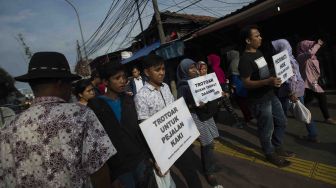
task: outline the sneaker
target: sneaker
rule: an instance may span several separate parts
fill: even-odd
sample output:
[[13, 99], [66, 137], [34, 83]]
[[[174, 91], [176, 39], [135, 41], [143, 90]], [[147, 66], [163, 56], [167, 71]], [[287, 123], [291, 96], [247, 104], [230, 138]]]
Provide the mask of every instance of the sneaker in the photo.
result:
[[327, 119], [326, 118], [325, 122], [332, 125], [336, 125], [336, 120], [335, 120], [331, 118]]
[[291, 163], [291, 162], [287, 160], [282, 157], [281, 157], [274, 153], [267, 155], [266, 156], [267, 161], [268, 161], [273, 164], [281, 168], [282, 167], [286, 167], [290, 165]]
[[284, 150], [282, 147], [278, 147], [280, 148], [275, 148], [275, 153], [280, 156], [283, 157], [294, 157], [295, 155], [295, 153], [293, 152]]
[[301, 139], [302, 139], [309, 142], [314, 143], [320, 143], [320, 142], [316, 137], [302, 136]]

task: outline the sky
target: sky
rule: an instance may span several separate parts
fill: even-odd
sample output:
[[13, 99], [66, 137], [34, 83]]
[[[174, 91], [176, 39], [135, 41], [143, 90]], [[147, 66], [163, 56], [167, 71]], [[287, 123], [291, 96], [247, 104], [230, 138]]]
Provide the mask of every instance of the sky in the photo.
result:
[[[25, 42], [30, 48], [32, 52], [43, 51], [57, 51], [63, 53], [68, 60], [72, 71], [75, 65], [77, 56], [76, 47], [76, 39], [81, 43], [81, 38], [78, 23], [75, 12], [71, 6], [64, 0], [0, 0], [0, 67], [4, 68], [8, 73], [15, 77], [26, 73], [29, 61], [24, 52], [24, 50], [17, 38], [19, 33], [23, 35]], [[70, 0], [78, 11], [85, 41], [93, 34], [105, 17], [113, 0]], [[203, 0], [178, 13], [183, 13], [205, 15], [217, 17], [223, 16], [240, 7], [247, 4], [252, 0]], [[177, 11], [199, 0], [158, 0], [159, 8], [161, 10]], [[113, 44], [109, 44], [90, 56], [93, 59], [98, 56], [118, 49], [123, 32], [120, 36]], [[152, 2], [149, 2], [142, 13], [144, 29], [148, 26], [153, 14]], [[140, 27], [138, 23], [132, 31], [128, 39], [129, 41], [140, 32]], [[17, 81], [16, 86], [19, 88], [28, 86]]]

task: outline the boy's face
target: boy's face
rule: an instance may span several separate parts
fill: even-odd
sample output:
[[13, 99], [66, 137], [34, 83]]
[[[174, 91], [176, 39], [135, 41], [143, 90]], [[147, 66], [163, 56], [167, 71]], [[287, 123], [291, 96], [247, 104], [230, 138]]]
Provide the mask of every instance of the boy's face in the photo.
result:
[[149, 79], [149, 81], [158, 86], [160, 86], [162, 83], [164, 79], [165, 73], [165, 67], [163, 63], [146, 69], [145, 68], [145, 73], [146, 75]]
[[140, 72], [137, 68], [133, 68], [132, 70], [132, 74], [133, 78], [138, 78], [140, 76]]
[[124, 71], [119, 71], [118, 73], [110, 77], [109, 78], [108, 80], [104, 80], [105, 82], [106, 87], [110, 90], [116, 93], [120, 93], [124, 92], [127, 79]]

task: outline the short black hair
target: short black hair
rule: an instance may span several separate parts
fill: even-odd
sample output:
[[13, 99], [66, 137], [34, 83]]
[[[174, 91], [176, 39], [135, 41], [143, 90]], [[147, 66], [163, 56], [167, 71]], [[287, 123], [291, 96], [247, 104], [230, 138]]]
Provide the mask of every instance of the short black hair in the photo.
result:
[[77, 97], [75, 98], [79, 99], [79, 94], [84, 92], [84, 91], [89, 85], [93, 85], [92, 84], [90, 79], [83, 79], [81, 80], [80, 80], [74, 83], [73, 86], [74, 84], [73, 90], [73, 94]]
[[258, 26], [256, 25], [249, 25], [247, 26], [246, 26], [240, 30], [240, 42], [242, 46], [246, 46], [246, 39], [251, 37], [251, 30], [254, 29], [260, 30]]
[[105, 64], [99, 69], [99, 73], [102, 80], [103, 79], [107, 80], [112, 76], [116, 75], [117, 73], [122, 71], [125, 72], [125, 68], [124, 65], [123, 65], [119, 62], [110, 62]]
[[140, 71], [139, 67], [135, 65], [131, 67], [131, 71], [133, 71], [134, 69], [138, 69], [136, 70]]
[[154, 54], [150, 54], [146, 56], [143, 60], [143, 68], [146, 69], [163, 64], [164, 64], [164, 60], [161, 56]]

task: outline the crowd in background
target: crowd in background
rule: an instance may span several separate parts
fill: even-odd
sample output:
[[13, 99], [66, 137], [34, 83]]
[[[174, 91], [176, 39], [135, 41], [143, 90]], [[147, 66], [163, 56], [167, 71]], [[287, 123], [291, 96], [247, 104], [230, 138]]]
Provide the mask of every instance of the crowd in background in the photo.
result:
[[[279, 167], [284, 167], [290, 165], [289, 157], [295, 156], [295, 153], [287, 150], [283, 147], [284, 135], [287, 124], [287, 110], [291, 104], [300, 101], [305, 105], [309, 105], [313, 98], [317, 99], [326, 123], [335, 125], [336, 121], [329, 115], [326, 95], [319, 83], [320, 72], [318, 59], [315, 54], [324, 43], [321, 39], [315, 41], [303, 40], [297, 46], [296, 58], [292, 52], [292, 48], [286, 39], [279, 39], [271, 42], [273, 55], [287, 49], [294, 75], [284, 83], [274, 75], [272, 64], [259, 48], [262, 43], [262, 36], [257, 26], [249, 26], [242, 29], [241, 36], [243, 51], [231, 50], [226, 53], [226, 60], [229, 64], [229, 70], [226, 76], [220, 65], [222, 61], [219, 55], [214, 53], [209, 54], [206, 59], [192, 59], [186, 56], [181, 60], [176, 71], [177, 79], [177, 98], [173, 96], [169, 86], [165, 82], [165, 64], [163, 58], [153, 53], [143, 58], [141, 67], [132, 67], [129, 72], [126, 67], [118, 62], [112, 62], [105, 64], [93, 71], [90, 79], [83, 79], [71, 73], [66, 59], [63, 54], [55, 52], [36, 52], [30, 60], [27, 74], [14, 78], [18, 81], [28, 82], [36, 97], [29, 108], [6, 122], [0, 129], [0, 187], [128, 187], [177, 187], [169, 171], [162, 173], [153, 156], [138, 125], [172, 103], [178, 98], [183, 97], [200, 134], [198, 139], [201, 144], [201, 160], [206, 180], [212, 187], [222, 187], [218, 182], [216, 175], [219, 169], [214, 158], [214, 140], [220, 136], [216, 124], [217, 113], [225, 109], [236, 121], [231, 125], [238, 128], [245, 128], [254, 117], [257, 121], [258, 135], [261, 147], [267, 161]], [[187, 81], [214, 71], [223, 90], [221, 98], [196, 106]], [[190, 164], [191, 147], [173, 164], [179, 169], [184, 165], [189, 171], [193, 171], [194, 165]], [[315, 121], [306, 124], [307, 136], [303, 138], [309, 142], [319, 142]], [[191, 188], [201, 186], [196, 178], [186, 176], [187, 183]], [[243, 113], [243, 121], [235, 112], [232, 102], [236, 102]], [[1, 112], [1, 123], [5, 120]]]

